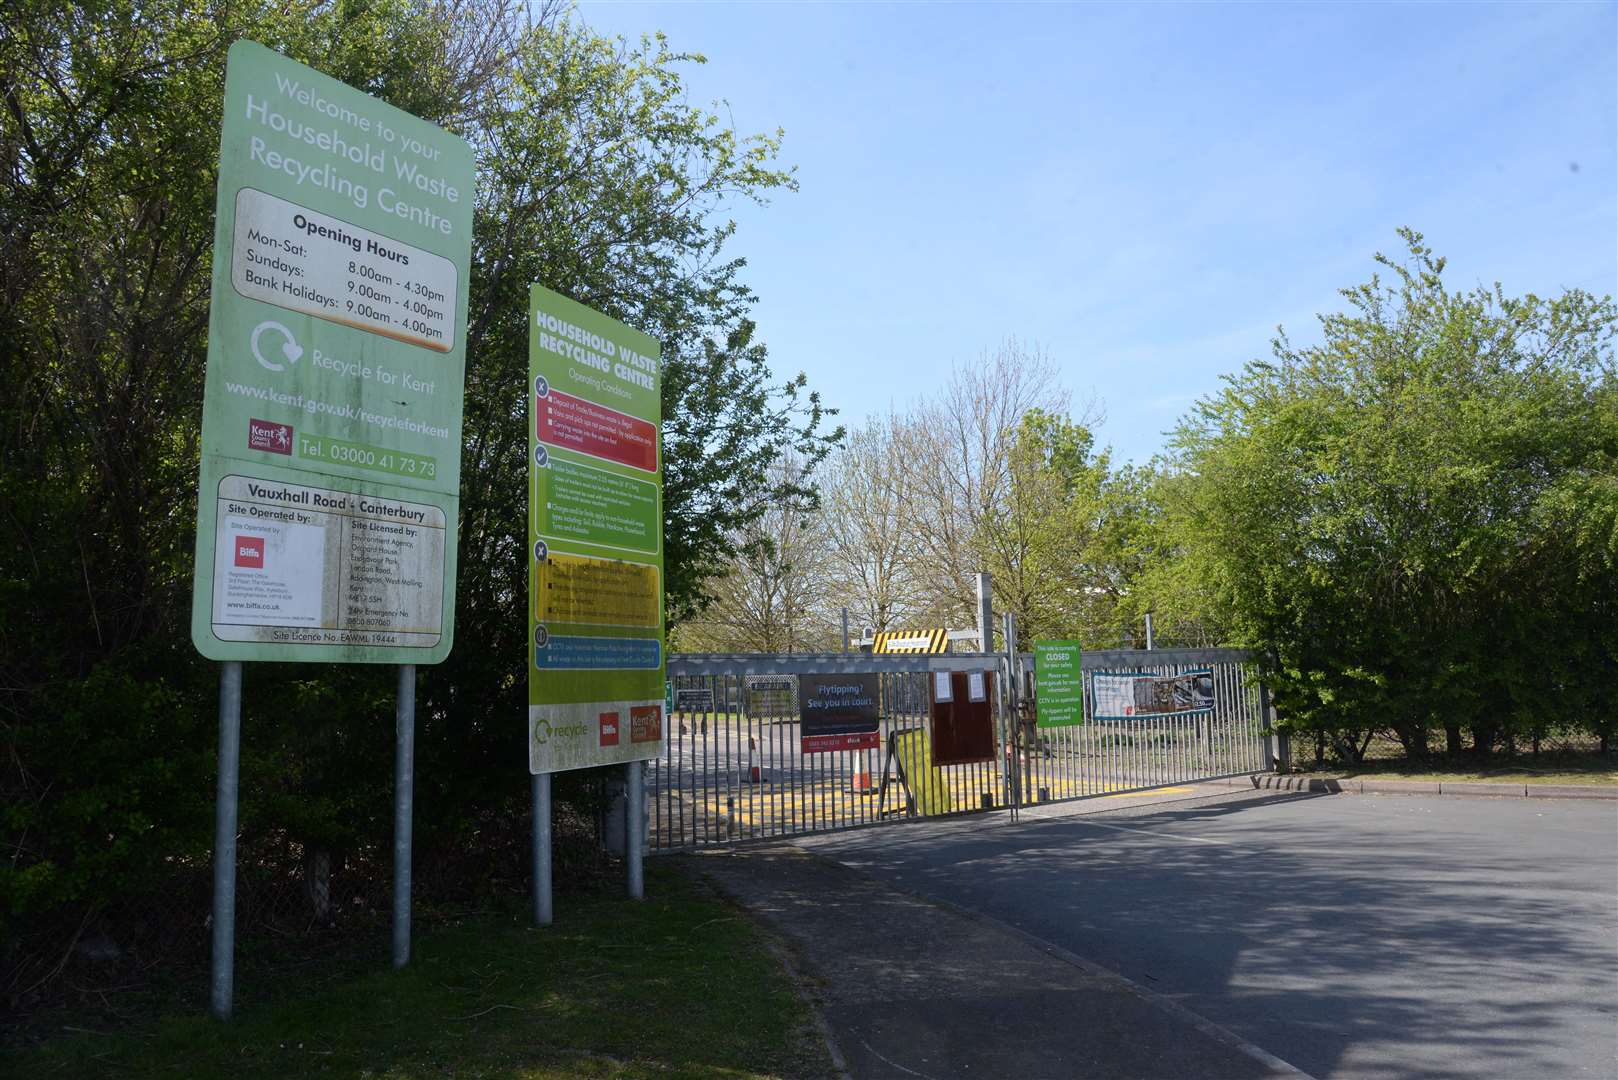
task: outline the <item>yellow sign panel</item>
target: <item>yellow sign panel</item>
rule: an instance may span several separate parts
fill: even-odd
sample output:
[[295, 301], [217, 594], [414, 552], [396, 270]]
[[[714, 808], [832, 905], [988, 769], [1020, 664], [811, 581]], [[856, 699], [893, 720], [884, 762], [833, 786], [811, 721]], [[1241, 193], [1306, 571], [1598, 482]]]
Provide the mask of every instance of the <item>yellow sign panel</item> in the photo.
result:
[[896, 753], [904, 769], [918, 811], [923, 815], [946, 814], [952, 809], [952, 799], [942, 773], [933, 765], [930, 742], [926, 732], [920, 728], [897, 732], [894, 737]]
[[534, 605], [536, 622], [544, 623], [650, 627], [660, 627], [662, 596], [656, 566], [572, 555], [552, 553], [536, 567]]
[[914, 653], [945, 653], [949, 651], [948, 631], [942, 627], [924, 630], [906, 631], [886, 631], [875, 634], [871, 651], [875, 654]]

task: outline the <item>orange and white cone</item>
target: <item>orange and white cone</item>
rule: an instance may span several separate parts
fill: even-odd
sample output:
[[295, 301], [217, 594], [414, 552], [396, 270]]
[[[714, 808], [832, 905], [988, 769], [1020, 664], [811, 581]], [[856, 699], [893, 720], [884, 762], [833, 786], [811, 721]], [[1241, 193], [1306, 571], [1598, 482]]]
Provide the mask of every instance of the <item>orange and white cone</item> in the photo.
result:
[[868, 752], [863, 750], [854, 751], [851, 778], [851, 792], [856, 794], [869, 795], [873, 793], [873, 787], [870, 769]]
[[762, 770], [758, 760], [757, 745], [756, 737], [749, 736], [747, 772], [745, 778], [747, 783], [757, 784], [762, 782]]

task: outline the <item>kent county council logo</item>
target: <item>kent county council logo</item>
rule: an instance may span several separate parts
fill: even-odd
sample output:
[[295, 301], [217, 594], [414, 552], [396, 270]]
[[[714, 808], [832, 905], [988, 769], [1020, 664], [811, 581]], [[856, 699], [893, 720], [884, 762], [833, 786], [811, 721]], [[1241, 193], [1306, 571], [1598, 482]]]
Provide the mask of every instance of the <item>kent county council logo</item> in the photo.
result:
[[292, 450], [294, 429], [289, 425], [254, 418], [250, 418], [248, 428], [248, 449], [262, 451], [291, 456]]

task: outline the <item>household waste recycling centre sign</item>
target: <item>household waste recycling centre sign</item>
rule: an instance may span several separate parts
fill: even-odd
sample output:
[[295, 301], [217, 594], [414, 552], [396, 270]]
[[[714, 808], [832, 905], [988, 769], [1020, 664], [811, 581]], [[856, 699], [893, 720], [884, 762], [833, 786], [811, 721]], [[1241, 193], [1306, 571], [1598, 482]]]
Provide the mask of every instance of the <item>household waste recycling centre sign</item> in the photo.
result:
[[203, 425], [193, 616], [193, 642], [211, 659], [437, 663], [451, 650], [474, 161], [464, 140], [252, 42], [238, 41], [228, 53]]
[[541, 773], [654, 758], [662, 752], [665, 726], [661, 453], [661, 369], [659, 344], [648, 336], [536, 284], [530, 295], [529, 715], [528, 730], [530, 772]]

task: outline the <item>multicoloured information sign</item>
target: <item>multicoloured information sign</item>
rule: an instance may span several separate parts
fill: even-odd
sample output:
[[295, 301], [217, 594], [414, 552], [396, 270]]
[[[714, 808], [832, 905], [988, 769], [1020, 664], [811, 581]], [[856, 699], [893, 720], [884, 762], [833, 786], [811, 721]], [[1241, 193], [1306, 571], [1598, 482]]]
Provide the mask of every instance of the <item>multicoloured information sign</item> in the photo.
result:
[[464, 140], [252, 42], [239, 40], [228, 53], [202, 443], [192, 633], [197, 649], [211, 659], [432, 664], [443, 660], [451, 648], [474, 164]]
[[1084, 724], [1084, 692], [1081, 666], [1082, 656], [1080, 644], [1077, 640], [1035, 641], [1035, 685], [1037, 709], [1036, 726], [1041, 727], [1075, 726]]
[[529, 771], [541, 773], [653, 758], [662, 753], [666, 715], [663, 643], [663, 565], [660, 448], [661, 368], [658, 342], [640, 332], [537, 285], [530, 295], [529, 717]]

